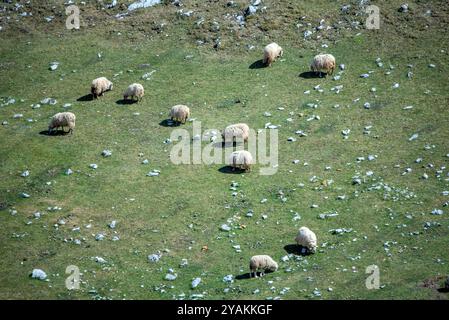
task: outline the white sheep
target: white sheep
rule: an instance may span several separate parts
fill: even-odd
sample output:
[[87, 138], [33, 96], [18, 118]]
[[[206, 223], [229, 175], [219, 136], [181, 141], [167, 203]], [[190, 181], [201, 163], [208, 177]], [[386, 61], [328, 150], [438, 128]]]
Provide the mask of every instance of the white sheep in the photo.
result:
[[249, 137], [249, 130], [250, 130], [248, 125], [244, 123], [238, 123], [236, 124], [230, 125], [226, 127], [222, 133], [223, 142], [227, 142], [230, 141], [234, 142], [238, 138], [242, 139], [245, 142], [247, 142]]
[[190, 116], [190, 110], [187, 106], [183, 105], [176, 105], [171, 108], [169, 116], [170, 116], [171, 120], [173, 120], [181, 123], [185, 123]]
[[263, 63], [268, 66], [271, 66], [274, 61], [279, 57], [283, 56], [283, 49], [276, 43], [271, 43], [265, 47], [264, 50], [264, 54]]
[[270, 256], [266, 255], [256, 255], [251, 257], [250, 262], [250, 276], [251, 278], [254, 273], [254, 277], [258, 278], [257, 277], [257, 272], [260, 268], [261, 272], [260, 276], [264, 276], [265, 272], [266, 271], [270, 271], [274, 272], [278, 270], [278, 265]]
[[251, 166], [253, 163], [253, 159], [251, 153], [245, 150], [238, 150], [240, 151], [235, 151], [231, 153], [229, 160], [229, 163], [233, 169], [231, 170], [235, 171], [236, 168], [247, 171], [251, 171]]
[[50, 121], [48, 128], [48, 132], [50, 133], [56, 128], [57, 130], [60, 126], [65, 133], [64, 128], [65, 127], [69, 127], [69, 131], [72, 135], [73, 134], [73, 130], [75, 127], [75, 122], [76, 118], [75, 114], [74, 114], [70, 112], [61, 112], [63, 113], [58, 113], [53, 116]]
[[320, 54], [315, 56], [312, 62], [310, 67], [313, 72], [319, 72], [321, 77], [321, 72], [324, 71], [328, 74], [332, 75], [336, 67], [336, 60], [334, 56], [330, 54]]
[[308, 228], [304, 226], [300, 228], [296, 237], [295, 240], [297, 244], [308, 249], [310, 252], [314, 253], [316, 252], [317, 244], [317, 238], [314, 232], [312, 231]]
[[124, 100], [127, 100], [129, 96], [130, 97], [134, 100], [134, 97], [138, 98], [137, 99], [137, 101], [141, 101], [144, 95], [144, 87], [140, 84], [136, 83], [132, 83], [134, 84], [129, 85], [127, 89], [125, 91], [123, 95], [124, 95]]
[[113, 83], [103, 76], [92, 81], [91, 88], [91, 92], [94, 98], [98, 98], [98, 96], [102, 96], [104, 92], [109, 91], [113, 89]]

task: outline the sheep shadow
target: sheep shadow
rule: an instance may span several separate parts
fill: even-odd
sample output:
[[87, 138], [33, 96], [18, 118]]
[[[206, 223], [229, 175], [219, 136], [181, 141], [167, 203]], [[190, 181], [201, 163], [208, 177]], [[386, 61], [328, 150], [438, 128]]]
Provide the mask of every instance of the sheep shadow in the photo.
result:
[[228, 141], [229, 142], [222, 141], [218, 141], [220, 142], [215, 142], [213, 146], [214, 146], [214, 148], [222, 149], [227, 148], [233, 148], [239, 146], [244, 146], [244, 143], [240, 142], [235, 142], [237, 141], [232, 142]]
[[[237, 280], [242, 280], [251, 279], [251, 273], [243, 273], [245, 274], [238, 275], [234, 278]], [[268, 273], [272, 273], [275, 271], [267, 270], [265, 271], [265, 275], [270, 274]], [[261, 276], [261, 272], [256, 272], [258, 278], [262, 277]]]
[[181, 123], [176, 121], [172, 121], [171, 119], [166, 119], [162, 121], [159, 124], [160, 126], [165, 127], [177, 127], [181, 125]]
[[449, 293], [449, 288], [443, 288], [445, 287], [437, 289], [438, 292], [443, 293]]
[[261, 60], [258, 60], [252, 63], [249, 67], [249, 69], [260, 69], [268, 67], [263, 63], [263, 59], [259, 59]]
[[[319, 78], [323, 78], [319, 72], [308, 71], [306, 72], [301, 72], [303, 73], [299, 74], [299, 77], [306, 79]], [[325, 73], [321, 73], [324, 74], [324, 78], [328, 75]]]
[[237, 280], [242, 280], [249, 279], [251, 278], [251, 274], [250, 273], [246, 273], [244, 274], [238, 275], [234, 278]]
[[306, 256], [311, 255], [311, 252], [307, 249], [305, 247], [305, 251], [303, 253], [303, 247], [299, 245], [295, 244], [291, 244], [284, 246], [284, 249], [288, 254], [292, 254], [300, 256]]
[[229, 166], [224, 166], [218, 170], [220, 173], [227, 174], [241, 174], [246, 172], [245, 170], [236, 168], [234, 169], [233, 167]]
[[120, 99], [116, 101], [116, 104], [121, 105], [130, 105], [138, 103], [138, 101], [137, 100], [129, 99]]
[[86, 95], [85, 95], [77, 99], [78, 102], [82, 102], [93, 101], [94, 99], [93, 95], [92, 94], [88, 94]]
[[46, 130], [39, 132], [40, 135], [49, 136], [64, 136], [69, 134], [71, 132], [67, 132], [62, 130], [54, 130], [50, 132], [47, 130]]

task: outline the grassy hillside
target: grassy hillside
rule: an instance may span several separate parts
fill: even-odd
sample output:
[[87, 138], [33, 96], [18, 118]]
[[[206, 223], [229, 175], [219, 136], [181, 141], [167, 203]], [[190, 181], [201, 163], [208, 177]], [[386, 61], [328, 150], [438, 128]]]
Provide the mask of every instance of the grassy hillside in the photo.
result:
[[[438, 290], [448, 275], [449, 251], [448, 167], [449, 155], [449, 60], [447, 44], [449, 5], [444, 1], [410, 1], [410, 12], [398, 12], [401, 1], [371, 1], [381, 9], [381, 30], [365, 30], [363, 10], [356, 1], [262, 1], [267, 9], [247, 18], [244, 28], [235, 23], [234, 16], [242, 13], [249, 3], [235, 0], [236, 6], [227, 6], [227, 1], [184, 1], [182, 8], [167, 3], [134, 12], [120, 20], [114, 16], [127, 10], [122, 6], [107, 10], [102, 2], [81, 6], [81, 30], [66, 30], [64, 8], [59, 1], [33, 2], [14, 12], [11, 4], [2, 4], [0, 40], [0, 140], [0, 299], [167, 299], [192, 298], [215, 299], [447, 299], [447, 293]], [[187, 104], [204, 129], [221, 129], [230, 123], [245, 122], [255, 129], [263, 129], [268, 122], [279, 125], [279, 170], [274, 176], [260, 176], [257, 164], [251, 173], [230, 174], [219, 165], [173, 165], [168, 157], [173, 144], [165, 144], [174, 128], [163, 124], [171, 105]], [[319, 52], [331, 52], [345, 68], [340, 79], [308, 77], [310, 61]], [[249, 257], [255, 254], [268, 254], [278, 261], [281, 269], [262, 278], [247, 279]], [[50, 116], [66, 110], [78, 116], [74, 135], [45, 135]], [[320, 248], [315, 255], [301, 255], [293, 240], [298, 229], [304, 225], [316, 232]], [[263, 47], [273, 40], [282, 45], [286, 54], [270, 68], [259, 68]], [[114, 82], [114, 90], [97, 100], [89, 100], [90, 81], [102, 75]], [[121, 104], [122, 92], [133, 81], [144, 84], [147, 96], [139, 104]], [[65, 288], [66, 266], [77, 265], [81, 271], [81, 290], [70, 291]], [[381, 290], [367, 290], [365, 268], [374, 264], [379, 266]], [[49, 281], [34, 280], [28, 276], [35, 267], [46, 271]], [[57, 104], [31, 108], [47, 97], [57, 99]], [[161, 251], [162, 257], [157, 263], [149, 262], [147, 256]], [[171, 267], [178, 276], [174, 281], [163, 280]], [[191, 281], [198, 276], [203, 280], [197, 288], [191, 290]], [[60, 62], [57, 71], [49, 71], [49, 62]], [[146, 176], [153, 168], [162, 171], [158, 177]], [[329, 230], [343, 228], [351, 231], [335, 235]], [[104, 158], [101, 154], [104, 149], [112, 150], [112, 157]], [[338, 216], [322, 219], [318, 215], [337, 212]], [[231, 232], [220, 231], [222, 223], [232, 226]], [[352, 4], [349, 13], [341, 12], [341, 5]], [[225, 275], [234, 275], [234, 283], [224, 283]], [[194, 10], [190, 18], [176, 12]], [[18, 17], [21, 11], [34, 13], [29, 17]], [[115, 230], [107, 226], [112, 220], [118, 221]], [[303, 38], [306, 30], [314, 31], [311, 37]], [[144, 74], [153, 72], [149, 80], [141, 80]], [[192, 121], [181, 127], [192, 131]], [[97, 263], [94, 257], [103, 257], [106, 263]], [[316, 30], [323, 18], [325, 29]], [[351, 129], [346, 140], [341, 131]], [[101, 242], [95, 239], [98, 233], [105, 236]], [[50, 23], [43, 20], [50, 15], [55, 17]], [[431, 214], [436, 209], [444, 211], [442, 215]], [[294, 134], [302, 129], [308, 136]], [[307, 120], [317, 114], [321, 120]], [[357, 175], [361, 184], [352, 183]], [[417, 132], [417, 140], [408, 141]], [[187, 258], [188, 266], [179, 266]], [[29, 177], [20, 176], [27, 169]]]

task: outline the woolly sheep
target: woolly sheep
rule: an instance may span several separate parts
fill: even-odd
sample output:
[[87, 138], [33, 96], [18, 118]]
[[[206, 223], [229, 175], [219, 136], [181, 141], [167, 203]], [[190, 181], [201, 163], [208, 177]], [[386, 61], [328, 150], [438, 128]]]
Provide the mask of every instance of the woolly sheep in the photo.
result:
[[73, 130], [75, 127], [75, 122], [76, 118], [75, 114], [74, 114], [70, 112], [61, 112], [63, 113], [58, 113], [53, 116], [50, 121], [48, 128], [48, 132], [50, 133], [56, 128], [57, 130], [60, 126], [65, 133], [64, 128], [65, 127], [69, 127], [69, 132], [73, 134]]
[[223, 142], [230, 141], [234, 142], [236, 138], [244, 139], [242, 140], [247, 143], [249, 136], [249, 127], [247, 124], [243, 123], [238, 123], [236, 124], [230, 125], [224, 129], [224, 130], [222, 134]]
[[321, 76], [321, 72], [324, 71], [328, 74], [332, 75], [336, 67], [336, 61], [334, 56], [330, 54], [320, 54], [315, 56], [312, 62], [310, 67], [313, 72], [319, 72]]
[[250, 278], [254, 273], [254, 277], [258, 278], [257, 277], [257, 270], [260, 268], [261, 272], [260, 276], [264, 276], [266, 270], [267, 271], [273, 271], [271, 272], [277, 271], [278, 267], [278, 265], [270, 256], [266, 255], [256, 255], [251, 257], [250, 262]]
[[241, 169], [247, 171], [251, 171], [251, 166], [253, 162], [253, 159], [251, 153], [245, 150], [234, 151], [230, 156], [230, 158], [229, 162], [234, 171], [236, 168]]
[[190, 116], [190, 110], [187, 106], [183, 105], [176, 105], [171, 108], [169, 116], [172, 118], [170, 119], [181, 123], [185, 123], [186, 121]]
[[279, 57], [283, 56], [283, 49], [276, 43], [271, 43], [264, 48], [264, 54], [263, 63], [266, 65], [271, 66], [274, 61]]
[[308, 228], [304, 226], [300, 228], [296, 237], [295, 240], [297, 244], [308, 249], [310, 252], [314, 253], [316, 252], [317, 244], [317, 238], [314, 232], [312, 231]]
[[142, 99], [144, 95], [144, 87], [140, 84], [136, 83], [132, 83], [134, 84], [129, 85], [127, 89], [125, 91], [123, 95], [124, 95], [124, 100], [127, 100], [130, 96], [133, 100], [135, 96], [139, 102]]
[[113, 89], [113, 83], [103, 76], [92, 81], [91, 88], [91, 92], [94, 98], [98, 98], [98, 96], [102, 96], [104, 92], [109, 91]]

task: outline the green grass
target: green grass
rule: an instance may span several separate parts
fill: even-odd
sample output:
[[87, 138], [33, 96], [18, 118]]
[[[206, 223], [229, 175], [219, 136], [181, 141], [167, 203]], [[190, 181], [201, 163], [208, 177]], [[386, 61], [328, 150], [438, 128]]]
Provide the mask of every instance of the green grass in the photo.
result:
[[[16, 104], [0, 107], [0, 120], [10, 124], [0, 127], [0, 254], [0, 299], [170, 299], [204, 293], [204, 299], [262, 299], [279, 296], [283, 287], [291, 288], [282, 299], [308, 299], [316, 287], [325, 299], [447, 299], [447, 294], [422, 286], [423, 281], [447, 274], [449, 234], [448, 209], [441, 206], [448, 198], [440, 193], [449, 189], [446, 169], [436, 178], [436, 171], [448, 164], [448, 54], [441, 51], [446, 40], [436, 18], [429, 28], [414, 32], [395, 22], [397, 3], [381, 3], [388, 17], [384, 31], [353, 30], [327, 42], [330, 49], [321, 49], [319, 40], [304, 42], [293, 28], [299, 15], [320, 16], [320, 10], [328, 9], [334, 19], [340, 7], [320, 0], [315, 7], [299, 1], [296, 5], [285, 1], [278, 6], [271, 3], [274, 13], [291, 4], [294, 14], [281, 17], [274, 25], [287, 25], [291, 28], [257, 32], [253, 41], [256, 50], [246, 50], [242, 37], [217, 51], [207, 46], [195, 46], [195, 37], [183, 31], [194, 22], [182, 19], [168, 26], [167, 37], [162, 33], [148, 37], [125, 24], [100, 25], [104, 38], [88, 28], [81, 32], [34, 32], [13, 37], [11, 33], [0, 34], [0, 97], [14, 96]], [[183, 103], [191, 107], [192, 115], [204, 128], [221, 129], [230, 123], [245, 122], [257, 130], [269, 122], [279, 125], [279, 171], [273, 176], [258, 175], [259, 165], [247, 174], [226, 174], [219, 171], [222, 165], [173, 165], [169, 159], [170, 145], [163, 144], [174, 128], [160, 126], [172, 105]], [[287, 254], [284, 246], [293, 244], [297, 229], [304, 225], [315, 231], [321, 246], [317, 254], [280, 263], [280, 270], [261, 279], [237, 279], [231, 286], [222, 282], [223, 276], [247, 274], [249, 258], [255, 254], [269, 254], [278, 261]], [[301, 78], [314, 54], [323, 50], [331, 51], [347, 68], [340, 80]], [[66, 102], [78, 118], [74, 135], [48, 137], [39, 133], [47, 128], [49, 117], [62, 110]], [[274, 33], [286, 54], [270, 68], [250, 69]], [[88, 93], [91, 80], [102, 75], [114, 81], [114, 90], [97, 101], [76, 101]], [[147, 93], [141, 104], [117, 105], [123, 90], [132, 82], [142, 82]], [[379, 181], [416, 193], [416, 198], [384, 199], [384, 192], [367, 190]], [[68, 291], [65, 287], [65, 268], [76, 264], [82, 272], [81, 291]], [[366, 290], [366, 266], [379, 265], [382, 290]], [[34, 267], [47, 271], [50, 281], [45, 283], [28, 277]], [[352, 186], [352, 177], [372, 170], [375, 175], [360, 186]], [[236, 217], [235, 226], [246, 225], [229, 233], [218, 230], [230, 217]], [[29, 106], [47, 97], [55, 97], [59, 104], [33, 109]], [[147, 255], [169, 248], [158, 263], [148, 263]], [[174, 268], [179, 277], [172, 283], [163, 279], [169, 268]], [[303, 130], [309, 135], [288, 143], [287, 139], [297, 130]], [[320, 221], [318, 214], [337, 210], [340, 216]], [[352, 234], [332, 235], [329, 229], [354, 228]], [[357, 163], [357, 157], [377, 154], [377, 160]], [[55, 60], [62, 63], [57, 71], [49, 72], [48, 63]], [[198, 289], [189, 289], [192, 278], [203, 278]], [[437, 221], [441, 226], [423, 230], [426, 221]], [[91, 259], [98, 255], [109, 261], [104, 267]], [[239, 182], [238, 196], [232, 197], [231, 182]], [[398, 242], [390, 247], [391, 257], [383, 250], [385, 241]], [[139, 79], [144, 73], [156, 70], [149, 82]], [[162, 170], [159, 178], [145, 176], [152, 169]], [[413, 64], [414, 79], [407, 79], [408, 64]], [[100, 156], [103, 149], [113, 150], [110, 159]], [[94, 234], [105, 232], [105, 241], [95, 241]], [[344, 140], [340, 131], [351, 128], [349, 139]], [[305, 121], [312, 113], [321, 116], [319, 121]], [[429, 215], [434, 208], [444, 209], [441, 216]], [[329, 90], [337, 85], [344, 85], [339, 95]], [[143, 12], [134, 19], [139, 25], [148, 13]], [[374, 70], [369, 79], [359, 79], [360, 74]], [[117, 219], [117, 228], [111, 231], [106, 224]], [[374, 61], [381, 56], [385, 68], [378, 68]], [[45, 213], [39, 220], [31, 217], [36, 210]], [[205, 15], [219, 14], [224, 9], [216, 7]], [[410, 143], [407, 139], [416, 131], [420, 138]], [[62, 211], [46, 212], [49, 206], [60, 206]], [[250, 31], [257, 26], [259, 17], [251, 19]], [[19, 176], [26, 168], [32, 173], [27, 179]], [[371, 135], [362, 134], [365, 126], [372, 125]], [[22, 191], [32, 195], [28, 200], [18, 197]], [[309, 102], [320, 104], [317, 110], [306, 107]], [[243, 251], [237, 254], [231, 246], [239, 244]], [[188, 267], [178, 267], [182, 259], [188, 259]], [[319, 84], [325, 90], [322, 94], [312, 89]], [[69, 177], [63, 172], [70, 167], [75, 173]], [[295, 211], [301, 215], [300, 221], [292, 221]], [[249, 209], [255, 210], [252, 219], [245, 216]], [[362, 107], [365, 101], [373, 105], [368, 111]], [[15, 113], [23, 113], [23, 119], [12, 119]], [[82, 245], [75, 245], [70, 239], [82, 239]], [[430, 175], [428, 180], [419, 179], [425, 171]], [[53, 227], [63, 217], [67, 224]], [[410, 174], [402, 175], [406, 167], [414, 169]], [[390, 63], [396, 68], [385, 76]], [[321, 182], [332, 179], [333, 183], [325, 187]], [[283, 192], [288, 201], [280, 200], [279, 191]], [[421, 164], [413, 163], [418, 156], [424, 159]], [[143, 159], [149, 159], [150, 165], [141, 165]], [[97, 171], [87, 167], [97, 162]], [[318, 182], [309, 182], [312, 176], [318, 176]], [[346, 200], [335, 200], [340, 195], [347, 195]], [[428, 68], [429, 62], [438, 65], [435, 69]], [[376, 97], [368, 90], [377, 87]], [[193, 129], [191, 121], [182, 128]], [[152, 64], [141, 70], [139, 64]], [[391, 89], [396, 81], [401, 88]], [[413, 104], [412, 111], [402, 108]], [[426, 144], [436, 146], [425, 151]], [[423, 168], [430, 162], [435, 168]], [[121, 240], [110, 241], [117, 234]]]

